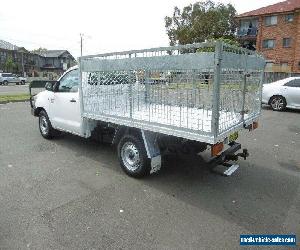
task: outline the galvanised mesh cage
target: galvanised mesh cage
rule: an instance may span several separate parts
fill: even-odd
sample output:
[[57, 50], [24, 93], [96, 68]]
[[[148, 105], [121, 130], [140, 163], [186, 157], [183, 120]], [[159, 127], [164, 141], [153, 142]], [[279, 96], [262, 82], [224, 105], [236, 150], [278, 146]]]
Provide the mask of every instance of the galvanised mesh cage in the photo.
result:
[[209, 143], [215, 143], [233, 130], [243, 126], [243, 124], [257, 118], [260, 112], [261, 88], [261, 77], [264, 66], [264, 59], [256, 54], [246, 50], [226, 45], [220, 42], [140, 50], [130, 51], [80, 57], [81, 84], [80, 88], [83, 117], [98, 120], [124, 125]]

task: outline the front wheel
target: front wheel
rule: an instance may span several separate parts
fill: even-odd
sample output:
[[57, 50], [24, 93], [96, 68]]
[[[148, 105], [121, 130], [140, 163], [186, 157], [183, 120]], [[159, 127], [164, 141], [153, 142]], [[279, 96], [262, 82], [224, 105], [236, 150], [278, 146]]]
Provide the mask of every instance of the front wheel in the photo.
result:
[[41, 134], [45, 139], [49, 139], [53, 138], [54, 133], [54, 129], [53, 129], [50, 121], [47, 114], [43, 109], [39, 114], [39, 129]]
[[3, 85], [8, 85], [8, 81], [3, 81]]
[[282, 96], [273, 96], [270, 100], [270, 104], [273, 110], [276, 111], [281, 111], [285, 110], [286, 106], [286, 101], [284, 97]]
[[121, 167], [126, 174], [132, 177], [139, 178], [150, 174], [150, 170], [151, 168], [150, 164], [150, 160], [147, 156], [147, 154], [142, 140], [136, 136], [130, 135], [125, 135], [120, 141], [118, 145], [118, 155]]

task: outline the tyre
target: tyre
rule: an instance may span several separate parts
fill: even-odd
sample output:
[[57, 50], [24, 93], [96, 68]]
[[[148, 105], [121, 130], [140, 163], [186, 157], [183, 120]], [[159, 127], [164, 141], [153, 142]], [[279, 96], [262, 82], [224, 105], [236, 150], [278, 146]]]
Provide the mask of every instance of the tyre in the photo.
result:
[[119, 141], [118, 148], [118, 156], [120, 163], [120, 165], [124, 172], [131, 177], [140, 178], [150, 174], [151, 167], [150, 164], [150, 160], [147, 156], [143, 141], [136, 136], [130, 135], [126, 135]]
[[282, 96], [273, 96], [270, 100], [270, 104], [273, 110], [276, 111], [281, 111], [285, 110], [287, 104], [285, 98]]
[[46, 112], [47, 111], [42, 110], [39, 114], [39, 129], [42, 136], [46, 139], [52, 139], [54, 135], [55, 130], [53, 128]]
[[8, 81], [4, 80], [6, 81], [3, 81], [3, 85], [8, 85]]
[[25, 81], [23, 79], [21, 82], [21, 85], [25, 85]]
[[[17, 82], [16, 85], [19, 85], [19, 82]], [[20, 84], [21, 84], [21, 83], [20, 82]]]

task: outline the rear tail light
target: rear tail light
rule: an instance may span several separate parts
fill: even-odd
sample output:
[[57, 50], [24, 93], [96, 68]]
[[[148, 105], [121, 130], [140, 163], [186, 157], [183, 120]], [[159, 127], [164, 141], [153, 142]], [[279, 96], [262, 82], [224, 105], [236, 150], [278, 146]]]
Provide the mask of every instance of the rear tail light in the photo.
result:
[[257, 129], [259, 125], [258, 122], [253, 122], [252, 127], [253, 130]]
[[223, 151], [224, 146], [223, 142], [215, 144], [211, 147], [211, 155], [213, 156], [217, 156], [219, 153]]

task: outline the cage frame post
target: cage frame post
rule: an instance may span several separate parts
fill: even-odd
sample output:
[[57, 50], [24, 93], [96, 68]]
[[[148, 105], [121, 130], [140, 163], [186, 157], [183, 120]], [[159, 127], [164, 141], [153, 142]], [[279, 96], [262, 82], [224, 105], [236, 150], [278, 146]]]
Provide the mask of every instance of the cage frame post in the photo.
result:
[[215, 45], [215, 62], [214, 71], [213, 90], [212, 111], [212, 113], [211, 130], [215, 139], [218, 138], [219, 132], [219, 117], [220, 93], [221, 73], [222, 68], [221, 61], [222, 63], [223, 46], [223, 42], [221, 41], [217, 41]]

